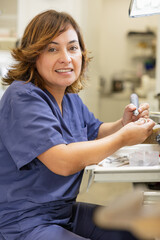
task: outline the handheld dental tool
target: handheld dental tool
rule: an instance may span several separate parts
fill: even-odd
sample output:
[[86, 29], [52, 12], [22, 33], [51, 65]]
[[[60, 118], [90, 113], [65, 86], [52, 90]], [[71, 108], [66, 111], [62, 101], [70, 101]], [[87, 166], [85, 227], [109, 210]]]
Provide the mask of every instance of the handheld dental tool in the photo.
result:
[[130, 102], [136, 106], [136, 110], [134, 110], [133, 114], [136, 116], [138, 116], [139, 112], [138, 113], [139, 104], [139, 100], [137, 94], [133, 93], [134, 94], [131, 94], [130, 98]]

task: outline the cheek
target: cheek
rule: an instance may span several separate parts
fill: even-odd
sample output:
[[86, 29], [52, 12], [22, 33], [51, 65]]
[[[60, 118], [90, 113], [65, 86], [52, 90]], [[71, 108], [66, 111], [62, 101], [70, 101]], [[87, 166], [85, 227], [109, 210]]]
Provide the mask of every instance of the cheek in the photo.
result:
[[40, 70], [42, 69], [43, 63], [43, 58], [41, 56], [37, 59], [36, 63], [36, 67], [38, 72], [40, 73], [41, 71]]
[[41, 57], [37, 60], [36, 64], [37, 70], [39, 73], [39, 74], [43, 74], [47, 71], [44, 71], [50, 68], [50, 61], [47, 60], [49, 59], [43, 59], [45, 58]]
[[79, 73], [80, 74], [82, 66], [82, 56], [80, 56], [78, 57], [76, 63], [77, 61], [77, 70]]

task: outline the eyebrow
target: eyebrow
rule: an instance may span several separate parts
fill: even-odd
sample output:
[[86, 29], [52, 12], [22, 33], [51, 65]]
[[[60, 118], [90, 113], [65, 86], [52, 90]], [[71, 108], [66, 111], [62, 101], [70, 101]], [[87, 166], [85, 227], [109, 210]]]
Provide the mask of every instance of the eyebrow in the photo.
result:
[[[73, 40], [71, 41], [67, 44], [71, 44], [76, 42], [77, 44], [78, 42], [78, 40]], [[59, 45], [59, 43], [57, 42], [51, 41], [53, 42], [48, 43], [50, 44], [54, 44]]]

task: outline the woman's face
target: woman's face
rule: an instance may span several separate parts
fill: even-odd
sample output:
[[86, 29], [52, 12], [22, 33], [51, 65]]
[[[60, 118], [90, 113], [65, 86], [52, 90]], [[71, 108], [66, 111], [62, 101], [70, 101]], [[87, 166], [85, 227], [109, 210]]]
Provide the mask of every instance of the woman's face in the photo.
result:
[[71, 84], [77, 80], [79, 76], [81, 71], [82, 61], [82, 55], [77, 34], [75, 30], [74, 30], [72, 26], [69, 26], [66, 31], [59, 35], [58, 37], [54, 38], [44, 51], [38, 58], [36, 62], [36, 66], [39, 73], [44, 80], [46, 89], [52, 89], [56, 90], [65, 91], [66, 87], [70, 86]]

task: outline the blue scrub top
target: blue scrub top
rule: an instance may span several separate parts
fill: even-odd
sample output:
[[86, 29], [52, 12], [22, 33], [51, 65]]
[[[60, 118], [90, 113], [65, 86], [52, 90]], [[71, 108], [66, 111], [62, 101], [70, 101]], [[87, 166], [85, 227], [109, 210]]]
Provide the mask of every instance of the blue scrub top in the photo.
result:
[[[37, 158], [37, 156], [53, 146], [60, 144], [68, 144], [74, 142], [93, 140], [97, 137], [99, 127], [102, 122], [95, 118], [94, 116], [83, 103], [77, 94], [66, 94], [63, 99], [63, 116], [61, 113], [57, 103], [52, 95], [46, 90], [42, 90], [31, 83], [25, 83], [22, 81], [14, 81], [6, 90], [0, 102], [0, 232], [9, 234], [10, 226], [20, 229], [17, 231], [23, 231], [32, 227], [49, 222], [55, 222], [57, 218], [57, 210], [50, 212], [50, 209], [61, 209], [66, 205], [72, 205], [78, 193], [82, 177], [83, 171], [77, 173], [67, 177], [56, 174], [52, 172], [43, 164]], [[63, 217], [59, 217], [63, 223]]]

